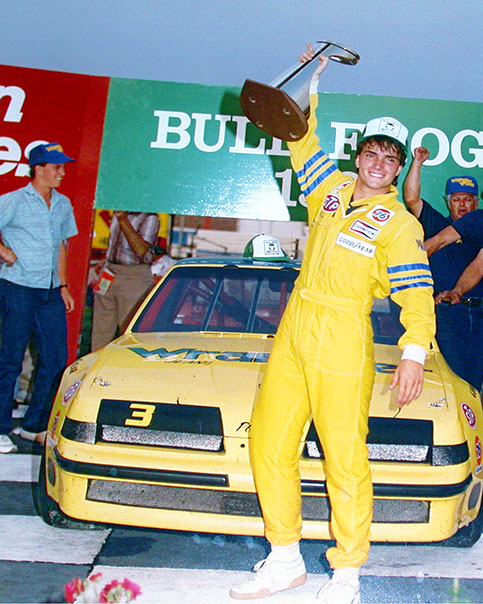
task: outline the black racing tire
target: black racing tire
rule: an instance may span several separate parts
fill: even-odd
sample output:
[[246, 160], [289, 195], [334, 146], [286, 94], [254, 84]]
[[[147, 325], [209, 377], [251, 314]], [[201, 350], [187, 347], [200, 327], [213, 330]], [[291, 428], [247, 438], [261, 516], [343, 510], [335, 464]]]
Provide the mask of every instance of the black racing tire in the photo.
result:
[[44, 450], [42, 456], [39, 470], [38, 483], [33, 485], [33, 498], [35, 509], [44, 522], [50, 526], [58, 528], [88, 530], [102, 530], [108, 528], [106, 525], [74, 519], [64, 514], [56, 502], [48, 495], [46, 483], [46, 456]]
[[467, 525], [461, 528], [451, 537], [442, 542], [441, 544], [448, 547], [469, 548], [476, 544], [479, 540], [481, 536], [483, 528], [483, 500], [480, 504], [480, 509], [476, 518]]

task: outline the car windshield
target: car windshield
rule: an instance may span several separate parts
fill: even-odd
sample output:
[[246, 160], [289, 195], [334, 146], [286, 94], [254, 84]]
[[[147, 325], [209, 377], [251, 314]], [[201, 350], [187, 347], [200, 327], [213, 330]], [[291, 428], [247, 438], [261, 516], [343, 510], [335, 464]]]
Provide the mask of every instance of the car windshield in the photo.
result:
[[[275, 334], [299, 271], [295, 268], [285, 267], [277, 269], [265, 267], [256, 268], [233, 265], [215, 266], [180, 266], [171, 271], [142, 312], [133, 327], [133, 332], [141, 333], [152, 332], [177, 332], [181, 331], [234, 332], [261, 334]], [[372, 316], [375, 343], [395, 344], [403, 330], [398, 320], [399, 308], [387, 299], [375, 301]]]

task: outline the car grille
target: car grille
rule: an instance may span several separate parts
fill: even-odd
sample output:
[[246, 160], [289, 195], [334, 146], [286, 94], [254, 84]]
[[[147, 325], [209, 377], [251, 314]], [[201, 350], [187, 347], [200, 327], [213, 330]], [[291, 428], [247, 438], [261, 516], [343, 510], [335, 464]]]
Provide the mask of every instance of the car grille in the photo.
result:
[[[180, 487], [91, 479], [88, 484], [87, 499], [91, 501], [146, 508], [250, 517], [262, 517], [256, 494], [252, 493], [205, 489], [196, 489]], [[429, 523], [430, 502], [426, 501], [391, 499], [374, 499], [373, 523]], [[328, 497], [305, 495], [302, 498], [302, 516], [304, 520], [328, 521], [330, 514]]]

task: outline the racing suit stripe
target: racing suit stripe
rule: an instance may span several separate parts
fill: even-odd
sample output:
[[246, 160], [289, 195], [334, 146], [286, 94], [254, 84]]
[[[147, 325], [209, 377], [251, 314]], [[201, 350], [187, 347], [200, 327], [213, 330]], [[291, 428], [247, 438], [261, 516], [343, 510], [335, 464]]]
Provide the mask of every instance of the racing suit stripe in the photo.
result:
[[307, 195], [314, 191], [316, 187], [337, 169], [335, 165], [322, 150], [319, 150], [306, 162], [301, 170], [296, 171], [296, 176], [302, 191], [306, 195]]
[[429, 287], [433, 286], [433, 281], [429, 265], [430, 264], [418, 263], [404, 265], [392, 266], [387, 269], [391, 286], [391, 294], [406, 288], [417, 287]]

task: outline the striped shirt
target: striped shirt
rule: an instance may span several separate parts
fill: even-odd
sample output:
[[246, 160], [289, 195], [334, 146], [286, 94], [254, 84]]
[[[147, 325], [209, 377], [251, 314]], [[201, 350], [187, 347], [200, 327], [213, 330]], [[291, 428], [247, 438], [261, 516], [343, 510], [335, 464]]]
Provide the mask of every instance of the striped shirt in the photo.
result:
[[[153, 260], [153, 255], [149, 250], [142, 259], [135, 254], [121, 228], [116, 215], [113, 215], [110, 230], [109, 243], [106, 257], [107, 261], [112, 263], [126, 266], [144, 264], [151, 264]], [[160, 225], [158, 215], [153, 213], [129, 212], [128, 219], [136, 232], [150, 245], [154, 245], [156, 241]]]
[[60, 245], [78, 233], [71, 204], [68, 198], [53, 189], [50, 208], [37, 190], [30, 183], [25, 187], [0, 196], [0, 230], [4, 244], [13, 250], [18, 259], [10, 267], [5, 263], [0, 266], [0, 277], [14, 283], [28, 287], [46, 289], [59, 286], [58, 266]]

